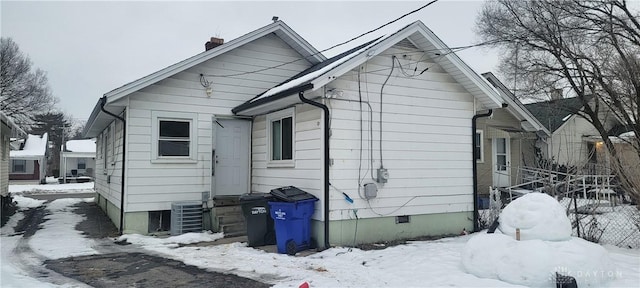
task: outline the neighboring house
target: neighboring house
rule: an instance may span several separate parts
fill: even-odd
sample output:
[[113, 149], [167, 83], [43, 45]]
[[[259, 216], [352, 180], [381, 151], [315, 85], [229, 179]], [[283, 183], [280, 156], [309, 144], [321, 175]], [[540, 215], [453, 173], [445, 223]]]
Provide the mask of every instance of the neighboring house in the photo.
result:
[[[218, 206], [247, 192], [268, 192], [274, 188], [293, 185], [319, 197], [313, 217], [312, 236], [327, 246], [390, 240], [428, 235], [450, 234], [473, 229], [474, 207], [472, 120], [477, 111], [502, 107], [501, 96], [459, 58], [421, 22], [416, 22], [385, 38], [366, 43], [329, 59], [325, 58], [280, 20], [269, 25], [107, 93], [96, 105], [85, 129], [85, 137], [97, 137], [96, 186], [98, 203], [125, 232], [151, 233], [176, 201], [212, 199], [214, 217]], [[353, 203], [344, 200], [347, 194]]]
[[44, 184], [46, 178], [47, 158], [49, 154], [48, 143], [48, 134], [44, 133], [43, 135], [34, 135], [28, 134], [22, 145], [21, 144], [19, 150], [14, 150], [10, 151], [10, 165], [9, 180], [32, 180]]
[[477, 188], [480, 194], [489, 194], [489, 187], [506, 187], [518, 184], [519, 168], [527, 166], [536, 166], [536, 151], [547, 151], [546, 138], [551, 135], [548, 129], [537, 120], [501, 81], [490, 72], [481, 74], [500, 92], [503, 102], [507, 104], [505, 108], [494, 109], [491, 116], [477, 119], [476, 135], [477, 143], [476, 149], [478, 181]]
[[[599, 159], [598, 155], [606, 155], [604, 146], [601, 140], [600, 134], [589, 121], [578, 115], [576, 112], [582, 110], [584, 106], [582, 102], [579, 98], [557, 98], [549, 101], [527, 104], [525, 106], [552, 134], [550, 138], [547, 142], [548, 146], [546, 153], [547, 158], [558, 164], [579, 169], [584, 169], [593, 170], [593, 167], [600, 166], [608, 166], [608, 159]], [[602, 122], [606, 130], [609, 131], [620, 125], [620, 121], [604, 107], [600, 107], [601, 111], [599, 118]], [[598, 171], [589, 171], [590, 175]]]
[[24, 131], [17, 126], [11, 119], [4, 114], [5, 113], [0, 112], [0, 196], [5, 197], [8, 195], [9, 172], [11, 168], [10, 154], [11, 146], [11, 139], [12, 135], [21, 136], [25, 135]]
[[71, 140], [66, 142], [61, 152], [60, 167], [61, 175], [59, 181], [63, 183], [74, 182], [89, 182], [94, 178], [96, 151], [96, 144], [94, 139], [86, 139], [84, 140]]

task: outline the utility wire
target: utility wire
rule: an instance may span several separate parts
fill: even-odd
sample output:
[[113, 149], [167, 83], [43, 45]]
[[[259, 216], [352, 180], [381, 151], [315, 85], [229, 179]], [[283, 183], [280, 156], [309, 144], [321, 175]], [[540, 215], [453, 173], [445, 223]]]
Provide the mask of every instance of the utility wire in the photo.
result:
[[289, 64], [308, 59], [316, 55], [349, 43], [379, 30], [400, 20], [421, 10], [429, 6], [438, 1], [439, 0], [432, 0], [426, 4], [397, 18], [382, 25], [374, 29], [368, 31], [346, 41], [339, 43], [310, 55], [303, 58], [298, 59], [276, 65], [275, 66], [267, 67], [252, 71], [243, 72], [232, 74], [219, 75], [213, 74], [208, 74], [205, 76], [214, 77], [229, 77], [240, 76], [257, 73], [264, 71], [281, 67]]

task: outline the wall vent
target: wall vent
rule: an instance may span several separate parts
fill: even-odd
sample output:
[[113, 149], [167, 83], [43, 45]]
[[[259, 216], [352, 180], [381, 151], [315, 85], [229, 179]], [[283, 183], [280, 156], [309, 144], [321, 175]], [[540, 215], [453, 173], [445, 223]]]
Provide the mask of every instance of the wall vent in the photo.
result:
[[401, 216], [396, 216], [396, 224], [407, 223], [411, 222], [410, 221], [410, 217], [408, 215], [405, 215]]
[[403, 49], [416, 51], [414, 50], [420, 50], [407, 38], [406, 38], [393, 45], [395, 46]]
[[178, 235], [190, 232], [202, 232], [202, 223], [203, 215], [202, 202], [198, 201], [190, 201], [188, 202], [178, 202], [172, 203], [171, 216], [171, 235]]

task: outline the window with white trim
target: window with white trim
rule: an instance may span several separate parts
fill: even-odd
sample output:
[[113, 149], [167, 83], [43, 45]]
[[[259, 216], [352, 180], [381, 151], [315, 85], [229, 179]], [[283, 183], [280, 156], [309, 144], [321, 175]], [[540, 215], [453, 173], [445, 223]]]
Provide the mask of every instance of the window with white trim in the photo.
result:
[[86, 168], [86, 159], [84, 158], [78, 158], [77, 161], [77, 169], [80, 170], [85, 170]]
[[483, 145], [484, 147], [483, 138], [483, 130], [476, 130], [475, 137], [475, 142], [474, 153], [476, 161], [476, 162], [483, 163], [484, 157], [484, 152]]
[[196, 154], [195, 147], [197, 147], [195, 141], [197, 138], [195, 134], [197, 130], [195, 126], [196, 120], [195, 116], [189, 113], [169, 112], [154, 111], [152, 114], [153, 121], [152, 126], [153, 131], [152, 140], [152, 162], [169, 162], [173, 163], [180, 162], [195, 162], [196, 158]]
[[110, 135], [111, 128], [108, 126], [105, 131], [104, 129], [102, 140], [103, 138], [102, 145], [102, 152], [103, 166], [105, 173], [107, 172], [109, 159], [108, 154], [108, 146]]
[[283, 166], [290, 167], [294, 165], [294, 155], [295, 151], [294, 147], [295, 139], [295, 110], [293, 107], [267, 115], [267, 131], [269, 166]]
[[17, 173], [26, 173], [26, 160], [16, 159], [14, 160], [12, 160], [12, 172]]

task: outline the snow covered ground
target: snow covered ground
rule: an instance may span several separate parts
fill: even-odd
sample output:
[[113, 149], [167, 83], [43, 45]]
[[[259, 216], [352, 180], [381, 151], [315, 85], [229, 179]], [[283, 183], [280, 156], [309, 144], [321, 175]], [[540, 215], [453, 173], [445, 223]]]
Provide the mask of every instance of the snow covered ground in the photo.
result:
[[50, 194], [59, 194], [82, 193], [94, 193], [94, 182], [78, 183], [74, 183], [58, 184], [57, 178], [47, 177], [47, 185], [33, 184], [23, 184], [9, 185], [9, 192], [14, 195], [18, 194], [21, 195]]
[[[494, 279], [481, 278], [466, 272], [462, 259], [462, 253], [470, 240], [487, 234], [475, 234], [432, 241], [418, 241], [381, 250], [367, 251], [338, 247], [304, 257], [294, 257], [286, 255], [269, 253], [249, 247], [244, 243], [234, 243], [215, 246], [183, 246], [177, 244], [216, 240], [223, 235], [207, 233], [190, 233], [181, 236], [162, 238], [137, 235], [127, 235], [120, 237], [141, 250], [211, 270], [230, 273], [270, 283], [277, 287], [297, 287], [306, 281], [310, 287], [438, 287], [446, 286], [461, 287], [525, 287]], [[36, 264], [43, 259], [100, 253], [92, 248], [95, 240], [87, 239], [72, 228], [82, 220], [82, 216], [72, 213], [69, 207], [80, 201], [93, 201], [89, 199], [60, 199], [46, 204], [26, 197], [18, 197], [20, 207], [31, 207], [42, 205], [51, 212], [45, 225], [32, 236], [28, 244], [37, 257], [30, 259], [16, 259], [16, 248], [20, 247], [21, 235], [14, 235], [13, 229], [23, 215], [18, 212], [0, 232], [2, 253], [0, 287], [82, 287], [83, 285], [73, 280], [60, 284], [45, 283], [29, 272], [29, 264]], [[608, 282], [599, 284], [598, 287], [637, 287], [640, 282], [640, 249], [624, 249], [613, 246], [603, 246], [609, 256], [613, 275]], [[510, 256], [500, 252], [504, 248], [497, 245], [488, 248], [505, 257], [537, 257], [535, 251], [521, 251]], [[585, 273], [598, 273], [598, 271], [581, 271]]]

